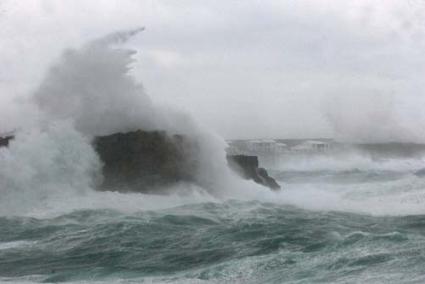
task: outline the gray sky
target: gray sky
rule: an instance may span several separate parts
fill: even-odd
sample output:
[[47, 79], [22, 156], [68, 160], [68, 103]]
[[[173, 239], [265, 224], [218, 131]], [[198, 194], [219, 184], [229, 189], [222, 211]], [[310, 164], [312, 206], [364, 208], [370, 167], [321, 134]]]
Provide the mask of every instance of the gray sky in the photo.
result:
[[425, 103], [424, 82], [425, 60], [424, 51], [425, 2], [421, 0], [359, 0], [353, 1], [331, 0], [244, 1], [160, 0], [133, 1], [113, 0], [104, 1], [2, 0], [0, 4], [0, 132], [19, 124], [29, 115], [23, 103], [38, 85], [48, 67], [59, 55], [64, 48], [77, 47], [89, 40], [117, 30], [145, 26], [146, 30], [129, 44], [139, 51], [133, 73], [144, 84], [146, 91], [155, 102], [176, 106], [188, 112], [227, 138], [268, 137], [332, 137], [355, 140], [394, 140], [425, 141]]

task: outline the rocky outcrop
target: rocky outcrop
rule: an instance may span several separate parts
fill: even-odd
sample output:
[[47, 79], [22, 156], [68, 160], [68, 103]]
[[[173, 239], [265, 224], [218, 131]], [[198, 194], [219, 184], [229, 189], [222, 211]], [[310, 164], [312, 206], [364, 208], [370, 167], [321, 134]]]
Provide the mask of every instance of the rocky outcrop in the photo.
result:
[[277, 190], [281, 189], [280, 185], [271, 177], [267, 173], [266, 169], [259, 167], [259, 162], [257, 156], [242, 155], [227, 155], [227, 159], [229, 167], [236, 172], [245, 179], [252, 180], [259, 184], [267, 187], [273, 190]]
[[[138, 130], [133, 132], [117, 133], [110, 135], [97, 137], [93, 140], [93, 145], [103, 164], [103, 181], [99, 190], [115, 190], [132, 192], [159, 193], [165, 192], [170, 186], [179, 182], [188, 182], [198, 184], [199, 158], [199, 145], [182, 135], [169, 135], [164, 131], [148, 131]], [[243, 178], [250, 180], [274, 190], [280, 189], [280, 185], [270, 176], [264, 168], [259, 168], [258, 156], [234, 155], [227, 155], [228, 166]], [[0, 137], [0, 147], [7, 147], [13, 136]]]
[[15, 137], [11, 136], [0, 136], [0, 147], [7, 147], [9, 144], [10, 140], [11, 140]]
[[197, 162], [196, 158], [197, 146], [186, 139], [179, 135], [168, 136], [164, 131], [145, 131], [139, 130], [134, 132], [122, 133], [118, 133], [107, 136], [97, 137], [94, 141], [94, 147], [103, 163], [103, 172], [104, 180], [101, 188], [104, 190], [112, 190], [146, 192], [158, 192], [170, 185], [180, 182], [196, 182]]
[[[199, 168], [199, 146], [186, 137], [179, 135], [169, 136], [165, 131], [145, 131], [139, 130], [133, 132], [112, 134], [108, 136], [97, 137], [94, 141], [94, 146], [104, 164], [103, 169], [104, 181], [101, 189], [106, 190], [112, 190], [161, 193], [168, 186], [180, 182], [198, 183], [197, 177]], [[264, 168], [259, 168], [258, 158], [254, 156], [237, 155], [233, 156], [227, 155], [228, 166], [238, 173], [242, 178], [252, 180], [257, 183], [275, 190], [281, 189], [279, 184], [272, 178], [268, 174]]]

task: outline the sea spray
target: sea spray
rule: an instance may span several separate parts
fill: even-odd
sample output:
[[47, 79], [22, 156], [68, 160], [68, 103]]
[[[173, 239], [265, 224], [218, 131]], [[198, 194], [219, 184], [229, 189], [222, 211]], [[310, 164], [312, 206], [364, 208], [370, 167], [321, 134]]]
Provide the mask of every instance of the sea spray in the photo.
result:
[[[410, 142], [423, 143], [425, 138], [422, 128], [418, 126], [421, 120], [416, 118], [421, 118], [421, 111], [408, 104], [409, 93], [417, 92], [417, 90], [406, 89], [393, 82], [375, 86], [370, 82], [368, 82], [368, 88], [358, 86], [357, 84], [347, 82], [339, 89], [330, 91], [327, 97], [323, 100], [322, 105], [323, 115], [333, 130], [333, 137], [337, 140], [343, 142], [379, 143], [392, 142]], [[421, 105], [422, 103], [415, 97], [415, 103]]]
[[366, 151], [365, 146], [349, 144], [344, 145], [338, 144], [343, 148], [317, 153], [312, 152], [308, 153], [296, 152], [282, 154], [274, 163], [269, 163], [269, 169], [276, 179], [285, 183], [285, 190], [277, 193], [272, 196], [268, 193], [262, 195], [259, 200], [291, 205], [301, 208], [318, 211], [337, 211], [379, 215], [412, 215], [425, 213], [425, 179], [414, 174], [418, 170], [425, 167], [424, 150], [416, 151], [413, 156], [410, 151], [403, 151], [404, 148], [412, 149], [410, 144], [402, 145], [396, 144], [380, 145], [381, 149], [386, 148], [391, 150], [384, 152], [376, 152], [374, 147]]
[[[150, 198], [146, 195], [122, 197], [111, 197], [111, 193], [94, 192], [102, 179], [101, 172], [102, 164], [92, 146], [90, 140], [96, 136], [139, 129], [148, 130], [155, 129], [164, 130], [171, 134], [181, 134], [199, 146], [186, 152], [199, 160], [199, 166], [196, 170], [196, 185], [186, 184], [176, 184], [173, 191], [190, 196], [180, 201], [182, 197], [159, 198], [157, 204], [177, 204], [222, 198], [257, 195], [262, 189], [251, 182], [241, 180], [228, 169], [225, 157], [226, 144], [222, 138], [214, 134], [190, 116], [171, 107], [156, 105], [144, 91], [142, 85], [129, 75], [134, 51], [115, 45], [125, 43], [128, 39], [138, 33], [140, 29], [114, 33], [87, 43], [79, 49], [70, 49], [65, 51], [59, 61], [50, 68], [33, 97], [38, 115], [33, 127], [17, 130], [15, 139], [8, 148], [1, 149], [0, 163], [2, 167], [1, 174], [2, 205], [0, 214], [34, 214], [38, 212], [60, 211], [66, 208], [71, 211], [78, 208], [117, 208], [124, 209], [129, 200], [138, 200], [132, 208], [143, 209]], [[124, 204], [118, 205], [120, 199]]]
[[36, 207], [45, 205], [46, 201], [60, 195], [68, 195], [81, 194], [95, 187], [101, 178], [101, 164], [88, 139], [83, 136], [75, 130], [71, 123], [63, 122], [51, 122], [45, 129], [36, 128], [19, 131], [8, 147], [0, 148], [0, 214], [21, 214], [26, 213]]
[[136, 82], [134, 78], [127, 73], [133, 61], [132, 56], [134, 51], [123, 48], [112, 48], [113, 43], [125, 42], [131, 35], [135, 35], [139, 30], [114, 33], [88, 43], [79, 49], [69, 49], [65, 51], [57, 63], [51, 67], [34, 96], [35, 104], [47, 115], [46, 120], [69, 119], [73, 121], [77, 130], [86, 135], [95, 136], [141, 129], [147, 130], [161, 127], [151, 99], [146, 95], [141, 84]]
[[117, 32], [89, 42], [79, 50], [70, 50], [66, 51], [59, 62], [51, 68], [34, 97], [37, 104], [47, 115], [47, 120], [64, 119], [70, 119], [75, 122], [76, 129], [85, 135], [92, 136], [131, 131], [137, 129], [150, 130], [154, 129], [165, 130], [171, 134], [178, 134], [193, 142], [198, 147], [191, 149], [187, 149], [187, 155], [191, 155], [198, 160], [199, 166], [196, 170], [196, 182], [215, 195], [225, 195], [234, 188], [238, 178], [228, 169], [225, 154], [226, 143], [222, 138], [212, 132], [189, 115], [170, 106], [157, 105], [150, 98], [143, 89], [141, 83], [137, 83], [129, 73], [133, 61], [132, 56], [135, 51], [113, 46], [118, 43], [122, 44], [138, 33], [143, 29], [136, 29], [127, 31]]

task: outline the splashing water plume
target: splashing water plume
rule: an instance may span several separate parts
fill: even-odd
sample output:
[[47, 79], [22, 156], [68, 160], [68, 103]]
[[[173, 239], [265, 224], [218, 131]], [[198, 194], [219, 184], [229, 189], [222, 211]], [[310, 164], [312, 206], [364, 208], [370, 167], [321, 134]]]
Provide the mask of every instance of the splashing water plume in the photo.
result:
[[[226, 145], [223, 139], [209, 131], [189, 116], [169, 107], [157, 106], [146, 94], [141, 84], [128, 74], [133, 62], [132, 57], [135, 51], [112, 46], [118, 44], [123, 44], [144, 29], [138, 29], [114, 33], [88, 43], [79, 49], [66, 50], [58, 62], [52, 66], [32, 99], [41, 112], [40, 123], [34, 127], [17, 132], [9, 147], [0, 149], [1, 178], [0, 186], [3, 199], [0, 214], [28, 214], [42, 208], [43, 210], [65, 208], [58, 204], [72, 200], [79, 200], [72, 203], [79, 209], [83, 203], [88, 208], [99, 206], [122, 208], [127, 206], [110, 203], [109, 194], [92, 191], [101, 180], [101, 163], [91, 144], [91, 139], [96, 136], [141, 129], [146, 130], [161, 129], [173, 134], [182, 134], [199, 144], [199, 157], [198, 181], [207, 187], [203, 188], [186, 185], [190, 190], [179, 190], [193, 195], [193, 201], [212, 199], [211, 194], [217, 196], [238, 196], [237, 191], [231, 188], [249, 187], [254, 192], [259, 190], [257, 186], [244, 181], [239, 181], [227, 168], [224, 149]], [[164, 204], [180, 204], [181, 197], [170, 197], [172, 201], [166, 201], [167, 197], [155, 198], [160, 208]], [[134, 197], [114, 198], [125, 203]], [[183, 199], [190, 203], [190, 196]], [[141, 210], [146, 202], [140, 202]]]

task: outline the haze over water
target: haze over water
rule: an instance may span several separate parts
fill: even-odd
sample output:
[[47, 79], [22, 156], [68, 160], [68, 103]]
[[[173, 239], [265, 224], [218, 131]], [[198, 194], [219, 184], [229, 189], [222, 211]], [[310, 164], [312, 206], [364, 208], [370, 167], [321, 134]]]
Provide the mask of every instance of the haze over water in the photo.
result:
[[[423, 99], [423, 16], [425, 5], [422, 1], [299, 1], [295, 2], [267, 1], [228, 2], [110, 1], [61, 3], [34, 0], [21, 3], [6, 0], [0, 4], [0, 133], [12, 132], [15, 137], [7, 147], [0, 147], [0, 282], [23, 283], [337, 283], [423, 283], [425, 279], [425, 179], [419, 173], [425, 166]], [[123, 193], [121, 188], [100, 192], [103, 163], [93, 146], [93, 137], [137, 130], [160, 130], [190, 138], [199, 145], [196, 183], [179, 182], [168, 190], [169, 194]], [[251, 181], [242, 179], [227, 167], [226, 156], [230, 145], [236, 153], [258, 156], [260, 163], [282, 186], [282, 191], [272, 191]]]

